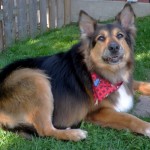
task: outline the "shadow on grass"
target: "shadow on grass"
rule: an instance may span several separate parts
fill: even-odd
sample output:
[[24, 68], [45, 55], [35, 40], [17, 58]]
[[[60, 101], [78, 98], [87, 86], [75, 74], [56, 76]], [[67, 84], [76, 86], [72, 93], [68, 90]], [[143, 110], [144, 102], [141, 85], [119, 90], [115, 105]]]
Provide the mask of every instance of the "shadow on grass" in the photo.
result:
[[134, 75], [135, 79], [139, 80], [150, 81], [150, 49], [149, 52], [147, 52], [143, 53], [143, 52], [139, 54], [136, 54], [135, 59], [135, 64]]
[[141, 80], [145, 80], [150, 81], [150, 29], [149, 24], [150, 20], [150, 16], [149, 16], [142, 18], [138, 18], [137, 21], [137, 36], [136, 40], [135, 55], [135, 70], [134, 75], [136, 79]]
[[84, 124], [83, 128], [88, 131], [88, 135], [87, 139], [78, 142], [64, 141], [56, 140], [53, 138], [35, 138], [35, 137], [30, 141], [21, 138], [11, 133], [7, 133], [5, 139], [3, 139], [3, 143], [0, 147], [0, 149], [5, 150], [85, 150], [107, 150], [105, 149], [112, 150], [130, 150], [132, 149], [137, 150], [141, 149], [142, 150], [150, 149], [149, 138], [148, 138], [131, 133], [128, 131], [117, 131], [113, 129], [103, 128], [100, 127], [95, 125], [95, 126], [91, 124]]
[[18, 59], [29, 57], [34, 57], [46, 55], [49, 55], [64, 51], [68, 50], [73, 45], [77, 43], [79, 39], [79, 31], [76, 25], [69, 25], [71, 26], [67, 26], [60, 29], [55, 29], [45, 33], [43, 35], [39, 36], [34, 39], [30, 39], [23, 42], [18, 42], [11, 47], [6, 50], [2, 53], [0, 55], [0, 66], [2, 67], [11, 62]]

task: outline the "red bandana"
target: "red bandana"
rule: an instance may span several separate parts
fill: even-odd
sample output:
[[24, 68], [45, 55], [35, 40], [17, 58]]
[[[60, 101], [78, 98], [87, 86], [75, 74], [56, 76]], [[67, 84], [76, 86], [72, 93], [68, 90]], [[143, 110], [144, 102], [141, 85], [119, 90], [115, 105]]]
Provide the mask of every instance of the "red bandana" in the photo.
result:
[[114, 85], [115, 84], [112, 84], [107, 80], [99, 76], [95, 73], [92, 73], [91, 75], [93, 83], [93, 88], [94, 98], [95, 104], [99, 104], [97, 103], [100, 102], [109, 95], [114, 92], [121, 86], [123, 82], [118, 83]]

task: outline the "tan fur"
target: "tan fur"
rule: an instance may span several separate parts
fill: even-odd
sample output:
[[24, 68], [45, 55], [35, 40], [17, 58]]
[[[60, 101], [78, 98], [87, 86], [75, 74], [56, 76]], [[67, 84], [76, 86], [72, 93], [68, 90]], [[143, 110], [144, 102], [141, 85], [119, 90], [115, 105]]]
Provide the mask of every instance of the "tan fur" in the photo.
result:
[[0, 102], [0, 126], [5, 126], [9, 128], [15, 128], [13, 127], [20, 125], [18, 124], [23, 124], [33, 126], [36, 130], [39, 136], [53, 136], [58, 139], [78, 141], [78, 140], [82, 139], [82, 130], [78, 129], [58, 130], [54, 128], [52, 124], [53, 102], [53, 98], [50, 85], [46, 75], [42, 72], [38, 70], [26, 69], [19, 69], [21, 70], [14, 71], [7, 79], [5, 83], [3, 88], [8, 91], [7, 96], [5, 96]]
[[90, 115], [87, 116], [87, 121], [92, 122], [96, 124], [100, 125], [104, 127], [109, 127], [114, 128], [119, 130], [124, 129], [130, 129], [130, 131], [142, 134], [147, 135], [147, 133], [146, 129], [148, 129], [150, 128], [150, 124], [132, 115], [125, 113], [117, 112], [113, 109], [113, 105], [112, 105], [106, 100], [107, 101], [103, 101], [103, 106], [100, 110], [90, 114]]
[[135, 81], [134, 79], [133, 84], [133, 89], [136, 91], [138, 91], [142, 94], [150, 96], [150, 83], [138, 81]]

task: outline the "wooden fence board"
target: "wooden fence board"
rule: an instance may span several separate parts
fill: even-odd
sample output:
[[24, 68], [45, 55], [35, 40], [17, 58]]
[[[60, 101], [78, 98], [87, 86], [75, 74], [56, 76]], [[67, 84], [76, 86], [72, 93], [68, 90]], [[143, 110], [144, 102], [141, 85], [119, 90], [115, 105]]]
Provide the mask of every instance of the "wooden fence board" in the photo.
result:
[[4, 28], [5, 43], [5, 47], [7, 47], [11, 45], [15, 40], [15, 33], [13, 23], [14, 22], [13, 13], [14, 1], [12, 0], [4, 0], [3, 3], [3, 14], [4, 12], [3, 16], [4, 26], [3, 30]]
[[55, 24], [56, 14], [56, 0], [48, 0], [49, 12], [49, 20], [50, 28], [55, 28]]
[[2, 15], [3, 17], [1, 8], [2, 0], [0, 0], [0, 17], [1, 15], [0, 20], [0, 50], [1, 52], [4, 48], [3, 37], [3, 27], [2, 20], [3, 19]]
[[0, 21], [0, 51], [2, 51], [4, 47], [3, 36], [3, 30], [2, 21]]
[[57, 0], [57, 26], [60, 27], [64, 25], [64, 0]]
[[33, 38], [40, 33], [42, 33], [46, 31], [48, 27], [51, 28], [60, 27], [66, 24], [70, 23], [71, 19], [70, 15], [71, 11], [71, 0], [0, 0], [0, 6], [3, 5], [0, 8], [0, 51], [11, 45], [17, 40], [24, 40], [29, 37], [33, 37]]
[[26, 13], [27, 9], [27, 5], [26, 0], [17, 0], [17, 4], [18, 12], [17, 16], [18, 18], [18, 34], [19, 40], [23, 40], [27, 38], [28, 34], [27, 33], [27, 11]]
[[47, 29], [47, 19], [46, 15], [47, 11], [47, 0], [40, 0], [40, 28], [41, 32], [45, 32]]
[[64, 17], [64, 23], [65, 25], [70, 23], [71, 21], [71, 0], [64, 0], [64, 15], [65, 19]]
[[38, 31], [38, 27], [37, 12], [37, 0], [29, 0], [29, 13], [28, 11], [29, 15], [29, 33], [32, 38], [33, 38], [37, 35]]

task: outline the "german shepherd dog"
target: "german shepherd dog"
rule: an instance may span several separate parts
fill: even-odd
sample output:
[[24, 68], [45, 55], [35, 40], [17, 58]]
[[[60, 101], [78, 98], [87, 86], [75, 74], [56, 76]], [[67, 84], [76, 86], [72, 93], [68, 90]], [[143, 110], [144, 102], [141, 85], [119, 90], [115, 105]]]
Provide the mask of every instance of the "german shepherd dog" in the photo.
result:
[[126, 129], [150, 137], [150, 123], [141, 120], [127, 113], [133, 106], [133, 98], [134, 90], [138, 90], [145, 95], [150, 95], [150, 83], [134, 81], [132, 77], [133, 73], [133, 62], [134, 64], [133, 53], [134, 40], [136, 33], [136, 28], [134, 23], [135, 19], [135, 15], [131, 5], [127, 3], [121, 11], [116, 17], [116, 21], [109, 24], [99, 24], [85, 12], [81, 10], [79, 17], [79, 25], [81, 33], [81, 41], [67, 52], [54, 55], [35, 58], [28, 58], [14, 62], [3, 68], [0, 74], [0, 125], [2, 128], [19, 132], [27, 138], [33, 130], [40, 136], [51, 136], [57, 139], [77, 141], [87, 138], [87, 132], [77, 128], [82, 120], [94, 123], [105, 127], [109, 127], [117, 129]]

